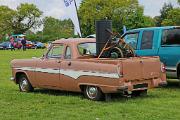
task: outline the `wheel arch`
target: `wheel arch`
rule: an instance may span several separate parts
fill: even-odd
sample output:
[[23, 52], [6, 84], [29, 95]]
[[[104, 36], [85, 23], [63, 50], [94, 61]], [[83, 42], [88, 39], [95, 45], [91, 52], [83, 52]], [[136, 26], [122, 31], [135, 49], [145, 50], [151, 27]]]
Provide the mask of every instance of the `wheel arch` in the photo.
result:
[[103, 93], [103, 91], [102, 87], [97, 84], [95, 84], [83, 83], [84, 84], [79, 84], [79, 89], [80, 87], [81, 92], [83, 92], [86, 86], [94, 86], [98, 87]]
[[19, 84], [19, 78], [21, 75], [25, 75], [28, 79], [28, 76], [25, 72], [21, 71], [17, 72], [16, 72], [15, 76], [15, 80], [16, 84]]

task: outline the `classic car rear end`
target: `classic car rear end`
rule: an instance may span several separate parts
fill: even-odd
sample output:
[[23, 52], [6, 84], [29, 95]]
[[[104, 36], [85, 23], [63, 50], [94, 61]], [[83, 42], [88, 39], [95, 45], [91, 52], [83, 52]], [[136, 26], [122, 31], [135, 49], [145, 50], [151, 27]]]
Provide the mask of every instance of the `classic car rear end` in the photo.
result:
[[[137, 94], [144, 93], [148, 89], [161, 86], [166, 85], [166, 77], [163, 64], [159, 62], [159, 58], [158, 57], [150, 58], [145, 58], [147, 57], [142, 58], [134, 57], [135, 58], [125, 59], [119, 59], [115, 60], [107, 59], [101, 59], [97, 60], [97, 59], [92, 60], [92, 61], [88, 60], [89, 63], [85, 63], [91, 65], [93, 61], [93, 65], [91, 66], [91, 70], [94, 74], [97, 71], [102, 74], [98, 74], [100, 77], [96, 77], [95, 78], [91, 76], [85, 77], [84, 76], [82, 82], [81, 79], [77, 82], [81, 85], [85, 84], [85, 86], [97, 86], [101, 89], [103, 93], [116, 93], [120, 92], [126, 94], [126, 93], [130, 93], [130, 94], [134, 91], [139, 91], [139, 93]], [[82, 62], [81, 64], [78, 64], [78, 66], [87, 70], [88, 70], [88, 65], [87, 67], [84, 63], [84, 67], [81, 67]], [[105, 72], [106, 74], [108, 76], [105, 76]], [[102, 78], [104, 79], [100, 78], [101, 77], [104, 77]]]
[[85, 96], [89, 99], [94, 100], [102, 100], [103, 96], [111, 93], [116, 93], [131, 94], [135, 93], [137, 94], [146, 93], [148, 89], [161, 86], [166, 84], [166, 77], [163, 64], [161, 64], [158, 57], [140, 57], [118, 58], [117, 59], [111, 58], [99, 58], [95, 57], [95, 39], [87, 38], [84, 39], [80, 38], [74, 39], [64, 39], [53, 42], [50, 48], [46, 54], [41, 58], [34, 59], [28, 60], [14, 60], [11, 62], [12, 66], [13, 76], [15, 83], [19, 84], [20, 91], [27, 92], [31, 91], [35, 88], [44, 88], [71, 91], [79, 92], [83, 92]]

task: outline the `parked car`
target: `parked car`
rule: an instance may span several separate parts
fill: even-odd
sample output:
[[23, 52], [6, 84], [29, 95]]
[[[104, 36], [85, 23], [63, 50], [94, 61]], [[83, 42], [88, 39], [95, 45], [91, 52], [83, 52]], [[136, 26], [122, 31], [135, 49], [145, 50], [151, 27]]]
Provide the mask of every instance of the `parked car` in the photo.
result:
[[45, 47], [44, 43], [38, 42], [35, 43], [35, 48], [38, 48], [36, 49], [41, 48], [41, 49], [45, 48]]
[[161, 27], [143, 28], [135, 29], [127, 31], [127, 32], [121, 37], [125, 39], [126, 43], [128, 43], [134, 48], [137, 55], [140, 56], [159, 56], [161, 61], [165, 64], [167, 73], [167, 76], [173, 78], [180, 78], [180, 26], [169, 26], [167, 27]]
[[22, 48], [22, 44], [20, 40], [19, 41], [15, 41], [14, 44], [14, 48], [21, 49]]
[[26, 41], [26, 48], [29, 49], [34, 49], [35, 48], [35, 44], [34, 44], [30, 41]]
[[136, 94], [147, 93], [148, 88], [152, 88], [162, 86], [166, 84], [166, 77], [163, 64], [160, 62], [159, 57], [142, 57], [120, 58], [116, 59], [108, 58], [97, 58], [96, 53], [96, 40], [93, 38], [76, 38], [72, 39], [64, 39], [58, 40], [52, 43], [47, 53], [40, 58], [23, 60], [13, 60], [11, 63], [13, 76], [12, 79], [17, 84], [19, 84], [20, 91], [26, 92], [33, 91], [34, 88], [43, 88], [63, 90], [70, 91], [79, 92], [83, 92], [88, 99], [95, 100], [101, 100], [102, 97], [110, 93], [120, 93], [127, 94], [136, 93]]
[[92, 35], [88, 35], [86, 38], [96, 38], [96, 34], [90, 34]]
[[10, 42], [2, 42], [4, 43], [0, 43], [0, 49], [6, 50], [4, 49], [10, 49], [11, 47], [11, 46]]

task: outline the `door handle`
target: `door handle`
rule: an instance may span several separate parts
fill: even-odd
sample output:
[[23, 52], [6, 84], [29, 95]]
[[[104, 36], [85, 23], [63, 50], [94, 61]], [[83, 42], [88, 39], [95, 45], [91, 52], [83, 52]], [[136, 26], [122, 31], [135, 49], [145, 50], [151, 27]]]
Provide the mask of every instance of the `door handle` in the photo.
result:
[[71, 66], [71, 62], [70, 63], [69, 61], [68, 66]]

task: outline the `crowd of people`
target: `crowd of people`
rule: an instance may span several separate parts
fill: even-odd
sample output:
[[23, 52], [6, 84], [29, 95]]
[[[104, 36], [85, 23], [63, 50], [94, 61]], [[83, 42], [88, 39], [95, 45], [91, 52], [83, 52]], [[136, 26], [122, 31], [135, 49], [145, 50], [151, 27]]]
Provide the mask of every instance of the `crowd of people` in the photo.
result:
[[26, 49], [26, 41], [25, 37], [19, 38], [20, 37], [14, 38], [15, 37], [10, 37], [10, 42], [11, 52], [13, 49], [14, 51], [16, 47], [17, 48], [20, 49], [22, 46], [23, 51], [27, 50]]

